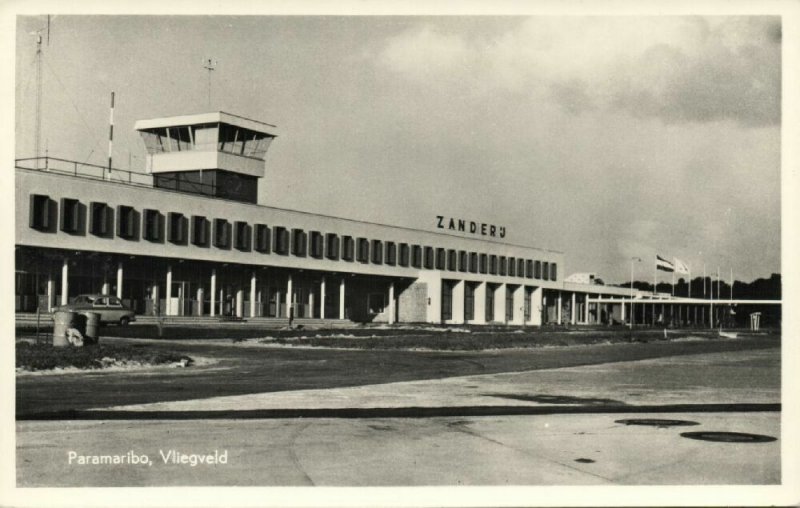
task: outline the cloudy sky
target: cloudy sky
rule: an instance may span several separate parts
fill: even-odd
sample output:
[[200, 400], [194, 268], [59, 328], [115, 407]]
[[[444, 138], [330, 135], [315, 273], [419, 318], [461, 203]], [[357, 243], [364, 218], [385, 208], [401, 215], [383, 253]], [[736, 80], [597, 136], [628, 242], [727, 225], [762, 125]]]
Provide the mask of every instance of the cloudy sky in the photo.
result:
[[[105, 164], [110, 91], [116, 91], [114, 166], [142, 170], [145, 150], [133, 129], [135, 119], [220, 110], [276, 124], [282, 133], [270, 149], [260, 195], [262, 204], [433, 230], [437, 214], [506, 226], [509, 242], [565, 251], [567, 273], [591, 270], [610, 282], [628, 281], [632, 255], [645, 260], [637, 265], [637, 279], [652, 280], [654, 254], [682, 258], [700, 276], [703, 266], [748, 280], [780, 271], [781, 19], [775, 17], [185, 17], [56, 16], [51, 19], [49, 44], [44, 47], [42, 141], [51, 156]], [[33, 156], [35, 107], [35, 33], [46, 28], [46, 17], [19, 17], [17, 27], [17, 66], [16, 157]], [[219, 61], [212, 77], [212, 103], [209, 109], [204, 57]]]

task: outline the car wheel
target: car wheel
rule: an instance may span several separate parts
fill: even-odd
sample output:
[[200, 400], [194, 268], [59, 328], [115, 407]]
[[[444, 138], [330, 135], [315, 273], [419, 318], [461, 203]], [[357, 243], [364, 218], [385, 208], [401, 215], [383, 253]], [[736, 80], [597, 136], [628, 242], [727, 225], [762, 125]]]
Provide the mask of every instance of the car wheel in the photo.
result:
[[128, 317], [122, 317], [119, 322], [120, 325], [122, 326], [126, 326], [129, 324], [130, 320]]

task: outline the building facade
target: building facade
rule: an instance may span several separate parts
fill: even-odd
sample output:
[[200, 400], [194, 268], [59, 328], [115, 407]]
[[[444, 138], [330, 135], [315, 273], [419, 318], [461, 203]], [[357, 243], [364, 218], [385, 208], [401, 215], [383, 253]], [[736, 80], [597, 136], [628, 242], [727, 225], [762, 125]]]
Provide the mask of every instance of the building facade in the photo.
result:
[[258, 184], [264, 174], [266, 149], [277, 135], [274, 126], [222, 112], [139, 121], [136, 125], [148, 152], [148, 173], [129, 172], [52, 158], [18, 160], [16, 166], [16, 285], [15, 304], [17, 312], [49, 311], [83, 293], [115, 294], [140, 315], [336, 319], [360, 322], [470, 324], [498, 323], [524, 325], [625, 321], [625, 304], [590, 304], [591, 296], [630, 298], [628, 289], [562, 282], [564, 253], [503, 242], [499, 235], [472, 238], [443, 231], [429, 231], [358, 221], [257, 204]]

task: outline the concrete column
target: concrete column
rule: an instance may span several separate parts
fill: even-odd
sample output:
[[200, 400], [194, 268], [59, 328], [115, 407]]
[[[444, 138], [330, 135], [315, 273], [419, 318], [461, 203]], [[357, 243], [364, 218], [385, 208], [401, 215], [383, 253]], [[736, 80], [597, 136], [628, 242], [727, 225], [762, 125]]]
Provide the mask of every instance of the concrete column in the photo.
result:
[[52, 273], [48, 273], [46, 299], [47, 297], [47, 304], [46, 308], [47, 312], [51, 312], [54, 306], [54, 279], [53, 281]]
[[626, 308], [627, 304], [625, 300], [621, 298], [621, 304], [620, 302], [621, 308], [621, 319], [624, 324], [626, 321]]
[[62, 266], [62, 271], [61, 294], [61, 305], [68, 305], [68, 280], [69, 266], [69, 262], [68, 258], [64, 258]]
[[153, 302], [154, 315], [160, 315], [163, 313], [163, 309], [160, 308], [160, 301], [159, 288], [157, 283], [152, 286], [152, 291], [151, 298]]
[[321, 279], [320, 288], [320, 319], [325, 319], [326, 291], [326, 281], [324, 275]]
[[107, 275], [104, 275], [103, 284], [102, 283], [101, 293], [105, 295], [111, 294], [110, 293], [110, 285], [107, 279]]
[[714, 320], [715, 322], [714, 315], [714, 307], [713, 303], [711, 303], [709, 309], [709, 328], [712, 329], [714, 328]]
[[293, 291], [292, 290], [292, 274], [290, 273], [286, 278], [286, 317], [288, 318], [292, 308], [292, 300], [293, 300], [292, 296]]
[[197, 316], [203, 316], [204, 308], [203, 310], [204, 304], [204, 291], [202, 287], [198, 287], [196, 293]]
[[538, 287], [532, 291], [530, 296], [531, 304], [531, 316], [528, 324], [536, 326], [542, 326], [543, 293], [543, 288]]
[[345, 279], [343, 276], [340, 282], [339, 293], [339, 319], [344, 320], [345, 318]]
[[525, 300], [525, 289], [524, 285], [519, 285], [513, 292], [513, 318], [512, 320], [513, 324], [521, 325], [525, 324], [524, 310]]
[[220, 316], [224, 315], [225, 297], [225, 291], [222, 287], [219, 291], [218, 308], [218, 312]]
[[172, 291], [172, 266], [168, 265], [167, 269], [166, 278], [165, 303], [165, 307], [164, 315], [168, 316], [172, 315], [171, 303]]
[[210, 288], [210, 316], [213, 317], [216, 315], [216, 308], [215, 310], [216, 302], [216, 286], [217, 276], [216, 269], [212, 269], [211, 275]]
[[235, 303], [236, 308], [235, 311], [237, 318], [242, 318], [244, 315], [244, 292], [242, 288], [238, 288], [236, 292]]
[[576, 294], [577, 293], [573, 292], [571, 298], [570, 319], [570, 323], [573, 325], [577, 324], [576, 323], [577, 316], [576, 303]]
[[543, 292], [541, 302], [541, 310], [542, 318], [541, 316], [542, 324], [547, 324], [549, 321], [549, 317], [547, 309], [547, 294]]
[[256, 271], [251, 272], [250, 289], [250, 317], [256, 317], [256, 294], [257, 282]]
[[[389, 324], [393, 324], [396, 323], [396, 312], [395, 289], [395, 285], [394, 281], [389, 283], [389, 296], [388, 303], [389, 307], [388, 316]], [[462, 291], [462, 322], [463, 320], [463, 289]]]
[[309, 290], [308, 300], [308, 304], [306, 313], [306, 317], [311, 318], [313, 318], [314, 302], [315, 304], [314, 293], [312, 289], [310, 292]]
[[588, 292], [585, 296], [584, 301], [584, 321], [585, 325], [590, 323], [589, 300], [589, 295]]
[[123, 284], [123, 266], [122, 262], [119, 262], [117, 267], [116, 276], [116, 296], [122, 300]]
[[557, 321], [558, 325], [562, 325], [562, 293], [559, 289], [558, 293], [557, 302]]
[[507, 285], [503, 283], [497, 286], [494, 291], [494, 315], [493, 320], [498, 322], [505, 323], [506, 321], [506, 297]]
[[629, 313], [630, 312], [629, 318], [631, 327], [633, 327], [633, 325], [635, 325], [636, 316], [635, 312], [634, 301], [632, 298], [629, 303], [630, 307]]
[[481, 282], [476, 286], [474, 293], [474, 318], [472, 322], [478, 324], [485, 324], [487, 319], [486, 312], [486, 300], [487, 282]]
[[464, 304], [465, 282], [462, 280], [456, 283], [453, 287], [452, 296], [452, 315], [451, 322], [458, 324], [463, 324], [465, 321], [465, 309]]

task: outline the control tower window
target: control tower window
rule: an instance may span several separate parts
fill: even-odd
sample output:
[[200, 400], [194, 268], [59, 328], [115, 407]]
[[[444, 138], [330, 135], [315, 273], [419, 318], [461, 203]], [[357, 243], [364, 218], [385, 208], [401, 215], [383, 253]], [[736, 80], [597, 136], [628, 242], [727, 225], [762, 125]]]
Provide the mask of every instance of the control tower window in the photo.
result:
[[218, 151], [254, 158], [263, 159], [272, 138], [250, 130], [230, 125], [221, 124], [219, 131], [219, 138]]
[[152, 128], [141, 132], [148, 154], [179, 152], [192, 150], [209, 152], [218, 151], [263, 160], [273, 137], [251, 130], [227, 124], [199, 124], [201, 125]]

